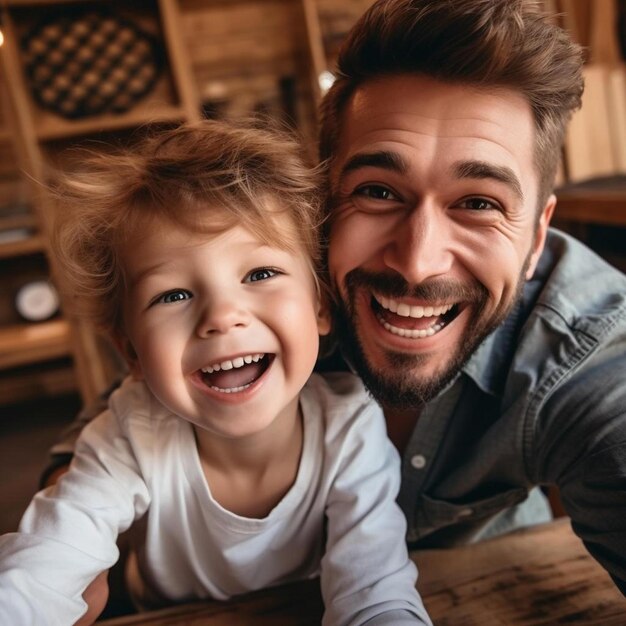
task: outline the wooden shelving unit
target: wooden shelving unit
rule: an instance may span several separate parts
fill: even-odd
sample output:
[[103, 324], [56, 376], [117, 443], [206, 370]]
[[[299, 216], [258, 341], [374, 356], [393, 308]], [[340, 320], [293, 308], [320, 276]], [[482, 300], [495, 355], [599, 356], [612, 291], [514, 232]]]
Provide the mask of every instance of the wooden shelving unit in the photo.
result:
[[[103, 3], [90, 2], [31, 0], [11, 0], [2, 4], [4, 44], [0, 50], [0, 63], [6, 95], [0, 126], [0, 142], [12, 142], [17, 155], [20, 173], [30, 184], [32, 211], [29, 218], [11, 216], [0, 218], [0, 263], [10, 264], [18, 272], [22, 260], [33, 255], [48, 256], [50, 274], [58, 284], [63, 278], [55, 273], [54, 262], [48, 255], [47, 236], [55, 207], [45, 192], [47, 165], [60, 159], [64, 149], [80, 142], [132, 131], [139, 127], [153, 123], [175, 124], [187, 120], [200, 119], [199, 101], [189, 80], [189, 68], [183, 64], [178, 2], [171, 0], [143, 0], [137, 3], [111, 2], [109, 7], [130, 15], [142, 28], [160, 41], [164, 51], [165, 62], [161, 75], [148, 94], [127, 112], [120, 114], [104, 114], [69, 120], [42, 108], [32, 96], [27, 80], [19, 43], [25, 32], [42, 17], [42, 12], [77, 5], [97, 7]], [[29, 323], [10, 316], [10, 306], [5, 302], [0, 308], [6, 319], [0, 321], [0, 391], [3, 402], [20, 399], [24, 394], [37, 390], [41, 393], [52, 393], [73, 388], [80, 392], [85, 402], [92, 401], [109, 383], [117, 363], [112, 351], [85, 322], [65, 316], [38, 323]], [[10, 298], [13, 293], [3, 293], [4, 298]]]
[[15, 402], [28, 401], [34, 398], [64, 394], [68, 394], [76, 391], [76, 378], [72, 362], [68, 358], [63, 360], [42, 362], [23, 368], [15, 368], [8, 370], [0, 370], [0, 397], [5, 402]]
[[8, 326], [0, 328], [0, 369], [6, 369], [69, 356], [72, 352], [72, 330], [69, 322], [64, 319], [54, 319], [54, 320], [32, 324], [23, 324]]
[[[39, 324], [24, 323], [12, 311], [12, 299], [25, 260], [34, 276], [48, 253], [47, 234], [55, 207], [46, 195], [45, 184], [49, 167], [71, 167], [71, 157], [65, 155], [79, 144], [132, 140], [135, 130], [153, 123], [171, 125], [205, 116], [262, 113], [276, 115], [296, 126], [315, 154], [316, 108], [320, 98], [319, 73], [333, 68], [337, 42], [372, 0], [152, 0], [97, 2], [93, 0], [4, 0], [0, 5], [5, 43], [0, 50], [0, 92], [4, 89], [0, 114], [0, 200], [3, 193], [2, 144], [13, 144], [18, 169], [29, 188], [31, 211], [28, 215], [3, 216], [0, 210], [0, 272], [11, 279], [0, 286], [0, 401], [8, 402], [28, 394], [49, 393], [75, 387], [87, 403], [108, 386], [113, 367], [107, 347], [88, 325], [70, 317], [62, 305], [61, 317]], [[20, 47], [21, 38], [48, 12], [63, 7], [104, 6], [136, 24], [160, 41], [164, 59], [164, 70], [148, 94], [126, 112], [67, 120], [38, 105], [29, 87]], [[56, 274], [53, 261], [49, 259], [48, 273], [59, 283], [63, 277]], [[12, 238], [1, 235], [13, 230]]]
[[581, 109], [575, 113], [570, 124], [564, 148], [563, 175], [556, 189], [557, 203], [552, 224], [584, 242], [607, 261], [622, 271], [626, 271], [626, 41], [619, 41], [626, 36], [622, 31], [624, 4], [616, 0], [585, 2], [581, 0], [550, 0], [553, 7], [561, 16], [561, 23], [584, 48], [586, 61], [584, 69], [585, 87]]
[[101, 115], [95, 120], [88, 120], [68, 122], [64, 120], [41, 120], [35, 128], [36, 137], [41, 141], [66, 140], [74, 138], [79, 138], [100, 133], [128, 130], [148, 123], [159, 122], [168, 122], [175, 123], [184, 121], [186, 117], [183, 111], [178, 107], [171, 105], [161, 105], [143, 110], [137, 110], [121, 115]]
[[46, 248], [46, 243], [44, 239], [41, 235], [31, 235], [15, 241], [0, 242], [0, 259], [7, 259], [44, 252]]

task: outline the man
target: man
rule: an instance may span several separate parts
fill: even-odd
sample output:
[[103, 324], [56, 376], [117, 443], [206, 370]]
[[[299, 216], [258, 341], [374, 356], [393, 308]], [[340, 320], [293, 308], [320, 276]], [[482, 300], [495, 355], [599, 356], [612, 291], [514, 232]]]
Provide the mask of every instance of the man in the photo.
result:
[[320, 151], [329, 168], [329, 269], [340, 303], [338, 334], [344, 355], [385, 409], [389, 434], [403, 457], [402, 487], [399, 500], [408, 520], [408, 541], [411, 547], [443, 546], [476, 540], [551, 517], [538, 485], [557, 485], [575, 530], [626, 595], [626, 278], [579, 243], [548, 227], [556, 203], [551, 190], [567, 121], [581, 102], [581, 50], [536, 10], [531, 0], [378, 0], [351, 31], [340, 56], [338, 78], [324, 100]]
[[581, 100], [581, 50], [525, 0], [378, 0], [352, 30], [339, 55], [338, 78], [324, 100], [320, 155], [327, 161], [330, 194], [329, 271], [340, 300], [340, 335], [344, 354], [385, 410], [388, 432], [404, 459], [400, 501], [408, 521], [408, 540], [412, 547], [439, 546], [479, 539], [550, 515], [536, 485], [557, 485], [576, 532], [626, 595], [626, 277], [603, 262], [584, 246], [548, 227], [556, 203], [552, 188], [566, 124]]

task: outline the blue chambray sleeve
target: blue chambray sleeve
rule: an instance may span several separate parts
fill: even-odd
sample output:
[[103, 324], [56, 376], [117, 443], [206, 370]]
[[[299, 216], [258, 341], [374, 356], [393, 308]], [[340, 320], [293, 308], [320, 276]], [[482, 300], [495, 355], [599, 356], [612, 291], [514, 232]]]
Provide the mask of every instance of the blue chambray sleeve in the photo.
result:
[[540, 410], [532, 449], [529, 455], [529, 463], [533, 464], [538, 482], [556, 484], [575, 533], [582, 539], [591, 555], [607, 570], [622, 593], [626, 596], [626, 335], [622, 335], [591, 354], [547, 399]]

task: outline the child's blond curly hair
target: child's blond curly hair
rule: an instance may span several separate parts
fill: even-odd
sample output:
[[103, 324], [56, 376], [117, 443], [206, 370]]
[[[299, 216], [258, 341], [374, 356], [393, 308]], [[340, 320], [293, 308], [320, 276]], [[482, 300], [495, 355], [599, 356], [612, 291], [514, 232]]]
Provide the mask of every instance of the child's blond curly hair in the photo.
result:
[[[123, 329], [122, 309], [126, 282], [120, 252], [125, 243], [144, 232], [155, 218], [167, 220], [192, 232], [218, 233], [236, 225], [245, 226], [267, 243], [291, 250], [303, 250], [316, 276], [321, 266], [320, 235], [322, 194], [317, 170], [309, 166], [301, 145], [287, 132], [250, 122], [204, 121], [152, 132], [133, 147], [114, 153], [91, 153], [80, 171], [60, 176], [54, 189], [58, 204], [52, 234], [52, 249], [57, 261], [61, 286], [76, 313], [87, 316], [103, 329], [114, 333]], [[277, 215], [286, 215], [289, 219], [276, 219]]]

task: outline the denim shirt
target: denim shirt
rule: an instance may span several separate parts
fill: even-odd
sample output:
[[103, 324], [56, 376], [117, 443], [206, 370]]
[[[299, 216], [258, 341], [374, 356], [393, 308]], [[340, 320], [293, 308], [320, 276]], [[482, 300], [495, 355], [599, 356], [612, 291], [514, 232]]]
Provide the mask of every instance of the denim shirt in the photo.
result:
[[535, 274], [525, 287], [521, 301], [505, 322], [484, 341], [453, 382], [423, 409], [403, 457], [402, 484], [399, 501], [408, 521], [408, 540], [410, 547], [436, 547], [480, 539], [532, 521], [543, 521], [548, 513], [535, 486], [556, 484], [575, 532], [582, 538], [591, 554], [607, 569], [626, 596], [626, 276], [603, 261], [585, 246], [557, 230], [551, 230]]

